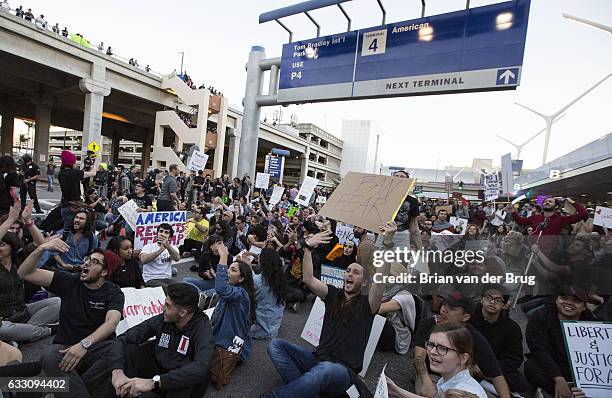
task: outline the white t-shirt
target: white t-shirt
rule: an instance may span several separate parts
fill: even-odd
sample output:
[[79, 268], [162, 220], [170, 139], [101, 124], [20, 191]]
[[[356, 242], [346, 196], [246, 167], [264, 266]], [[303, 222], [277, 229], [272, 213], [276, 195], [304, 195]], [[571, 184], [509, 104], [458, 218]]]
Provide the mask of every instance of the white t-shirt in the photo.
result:
[[491, 219], [491, 224], [495, 226], [499, 226], [503, 224], [506, 216], [506, 211], [503, 209], [496, 211], [494, 216], [492, 220]]
[[[173, 260], [170, 255], [167, 249], [166, 249], [152, 261], [147, 263], [143, 263], [143, 267], [142, 276], [145, 283], [153, 279], [172, 279], [172, 267], [171, 265]], [[147, 253], [145, 254], [154, 253], [160, 247], [158, 243], [153, 243], [143, 246], [141, 253]]]

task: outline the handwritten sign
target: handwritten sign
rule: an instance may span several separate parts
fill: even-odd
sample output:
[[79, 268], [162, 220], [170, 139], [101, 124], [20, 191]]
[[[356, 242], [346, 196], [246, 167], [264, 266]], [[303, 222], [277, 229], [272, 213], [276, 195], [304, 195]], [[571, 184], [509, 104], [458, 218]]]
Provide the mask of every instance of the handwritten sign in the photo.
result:
[[457, 234], [461, 235], [465, 235], [467, 229], [468, 219], [462, 218], [460, 218], [452, 216], [453, 217], [450, 217], [449, 221], [453, 226], [454, 227]]
[[206, 164], [208, 160], [209, 156], [203, 152], [198, 150], [194, 150], [189, 160], [187, 167], [189, 170], [196, 171], [205, 169]]
[[603, 207], [598, 205], [595, 210], [594, 220], [592, 224], [602, 226], [608, 228], [612, 228], [612, 208]]
[[165, 223], [170, 224], [173, 229], [173, 235], [171, 238], [171, 245], [176, 247], [183, 243], [185, 235], [184, 228], [184, 224], [186, 220], [186, 211], [167, 211], [165, 212], [155, 212], [139, 213], [136, 219], [136, 223], [134, 243], [134, 250], [140, 250], [147, 244], [155, 242], [157, 235], [157, 229], [160, 224]]
[[[319, 344], [325, 313], [325, 305], [317, 296], [300, 337], [317, 348]], [[359, 375], [364, 377], [366, 373], [386, 321], [386, 318], [376, 314], [372, 327], [367, 345], [365, 350], [363, 362], [362, 371]]]
[[355, 238], [353, 231], [353, 226], [349, 224], [337, 223], [336, 227], [335, 234], [339, 239], [339, 243], [343, 245], [348, 241], [354, 241], [357, 246], [361, 240]]
[[344, 288], [344, 272], [346, 271], [340, 268], [321, 264], [321, 276], [320, 280], [326, 284], [330, 284], [340, 289]]
[[270, 175], [269, 173], [265, 173], [257, 172], [256, 177], [255, 184], [255, 188], [258, 189], [268, 189], [269, 185]]
[[308, 206], [313, 193], [318, 183], [318, 179], [311, 177], [306, 176], [302, 184], [298, 193], [295, 198], [295, 202], [303, 206]]
[[592, 322], [570, 321], [561, 321], [566, 345], [566, 349], [571, 366], [574, 380], [579, 388], [590, 398], [602, 398], [612, 396], [612, 322]]
[[128, 202], [121, 206], [117, 209], [118, 211], [133, 230], [137, 229], [136, 228], [136, 219], [138, 215], [137, 209], [139, 208], [138, 204], [133, 200], [129, 200]]
[[374, 398], [388, 398], [388, 389], [385, 372], [386, 367], [386, 363], [381, 372], [377, 385], [374, 396]]
[[499, 186], [499, 182], [496, 175], [492, 174], [485, 176], [485, 180], [484, 189], [485, 187], [484, 195], [485, 201], [493, 201], [499, 197], [499, 192], [500, 188]]
[[324, 196], [318, 196], [316, 200], [316, 203], [323, 204], [325, 204], [327, 200], [328, 199]]
[[369, 174], [349, 172], [340, 183], [319, 213], [324, 216], [358, 226], [371, 231], [378, 231], [381, 224], [394, 219], [409, 192], [414, 186], [416, 180], [403, 178]]
[[162, 313], [166, 297], [162, 287], [156, 287], [154, 288], [145, 288], [141, 289], [129, 288], [121, 288], [125, 298], [123, 313], [123, 318], [118, 324], [115, 331], [118, 336], [130, 328], [139, 324], [145, 320]]
[[269, 203], [272, 207], [273, 206], [280, 202], [285, 189], [281, 186], [275, 186], [272, 193]]

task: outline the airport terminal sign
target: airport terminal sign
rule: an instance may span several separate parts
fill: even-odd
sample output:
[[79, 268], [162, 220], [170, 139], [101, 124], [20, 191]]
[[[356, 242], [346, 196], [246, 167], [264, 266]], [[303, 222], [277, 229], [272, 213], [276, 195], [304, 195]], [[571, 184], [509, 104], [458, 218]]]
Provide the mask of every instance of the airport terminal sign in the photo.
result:
[[298, 42], [285, 44], [283, 50], [278, 98], [280, 103], [301, 102], [313, 102], [338, 99], [350, 99], [515, 89], [519, 84], [523, 60], [530, 4], [530, 0], [517, 0], [464, 10]]

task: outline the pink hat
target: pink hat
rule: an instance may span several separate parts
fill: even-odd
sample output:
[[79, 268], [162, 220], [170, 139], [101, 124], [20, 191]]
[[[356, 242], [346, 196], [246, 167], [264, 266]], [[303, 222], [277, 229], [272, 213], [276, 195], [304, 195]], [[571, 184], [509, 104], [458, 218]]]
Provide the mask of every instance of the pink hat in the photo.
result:
[[70, 151], [64, 149], [61, 153], [60, 157], [61, 161], [62, 164], [70, 167], [74, 165], [76, 162], [77, 158], [75, 154]]

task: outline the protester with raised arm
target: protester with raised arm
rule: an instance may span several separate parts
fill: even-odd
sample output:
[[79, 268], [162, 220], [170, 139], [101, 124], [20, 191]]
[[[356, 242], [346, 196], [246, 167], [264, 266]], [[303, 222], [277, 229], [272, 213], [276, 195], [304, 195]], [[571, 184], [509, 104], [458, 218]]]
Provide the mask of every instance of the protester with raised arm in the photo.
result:
[[[366, 283], [365, 267], [356, 263], [351, 264], [344, 273], [344, 286], [341, 290], [314, 277], [311, 250], [332, 240], [332, 231], [326, 230], [308, 238], [304, 246], [303, 280], [307, 287], [324, 302], [326, 309], [318, 347], [313, 352], [308, 348], [279, 339], [273, 339], [268, 347], [268, 354], [285, 384], [266, 396], [273, 397], [316, 397], [320, 393], [335, 395], [341, 395], [354, 384], [361, 391], [364, 387], [356, 374], [362, 370], [363, 357], [375, 316], [379, 310], [385, 287], [385, 283], [375, 283], [370, 289], [368, 295], [362, 294], [362, 288]], [[385, 249], [391, 249], [393, 245], [393, 237], [397, 229], [395, 222], [391, 221], [380, 226]], [[386, 263], [381, 270], [383, 278], [388, 275], [391, 263]]]

